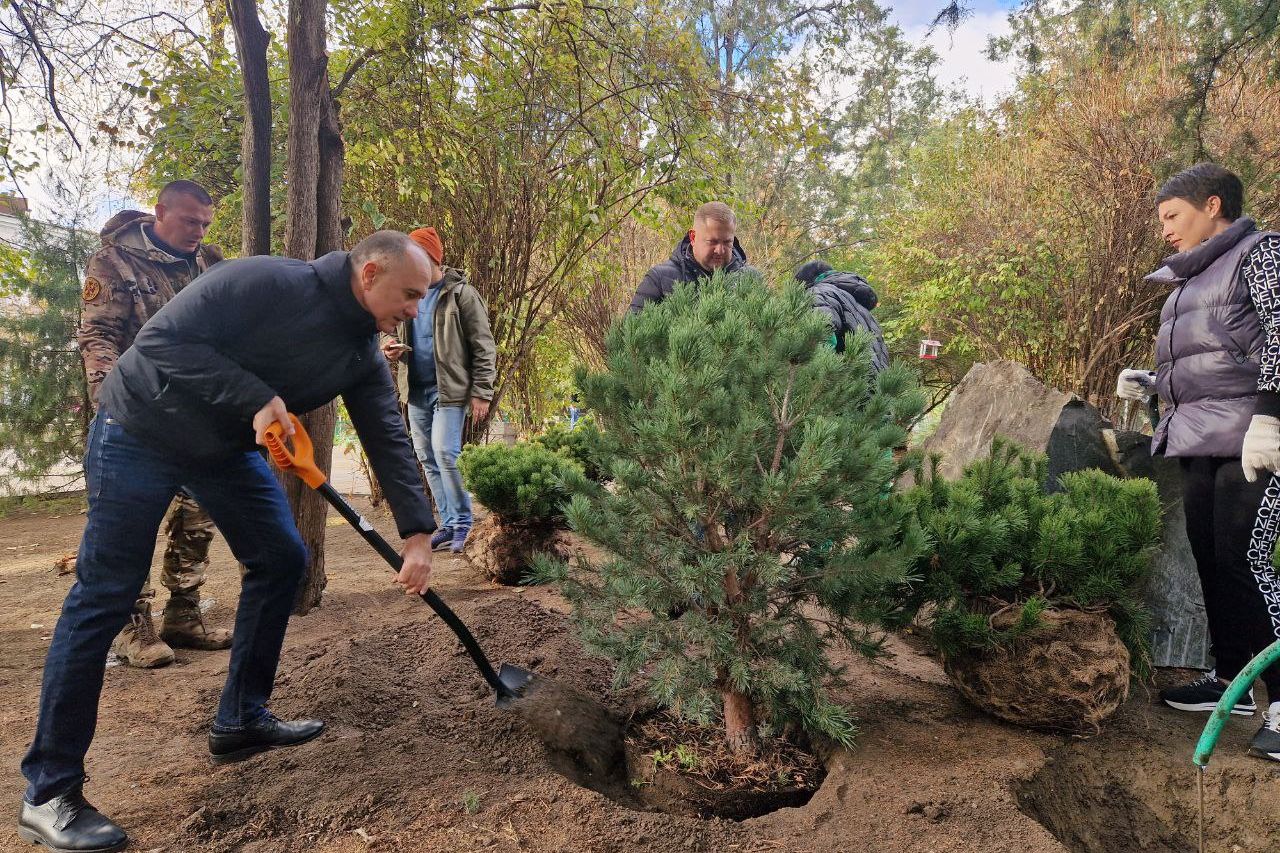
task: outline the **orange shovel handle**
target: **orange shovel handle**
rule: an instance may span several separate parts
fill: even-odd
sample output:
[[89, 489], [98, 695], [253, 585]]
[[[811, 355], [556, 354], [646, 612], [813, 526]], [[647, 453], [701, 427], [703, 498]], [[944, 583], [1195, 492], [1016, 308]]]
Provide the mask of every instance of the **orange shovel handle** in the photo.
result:
[[293, 413], [288, 414], [294, 430], [292, 441], [292, 450], [287, 446], [283, 426], [278, 422], [272, 423], [267, 429], [265, 434], [266, 446], [273, 462], [280, 470], [292, 473], [300, 477], [310, 488], [317, 489], [325, 483], [327, 478], [314, 461], [313, 443], [299, 419]]

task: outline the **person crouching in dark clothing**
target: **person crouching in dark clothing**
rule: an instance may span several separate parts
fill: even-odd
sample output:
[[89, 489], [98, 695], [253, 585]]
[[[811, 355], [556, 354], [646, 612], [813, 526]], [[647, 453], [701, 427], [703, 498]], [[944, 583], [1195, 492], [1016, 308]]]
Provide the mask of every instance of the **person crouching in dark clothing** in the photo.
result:
[[865, 278], [855, 273], [837, 271], [827, 262], [813, 259], [797, 269], [795, 277], [806, 289], [813, 300], [815, 309], [826, 315], [831, 326], [836, 352], [843, 353], [851, 336], [858, 331], [866, 331], [871, 337], [870, 353], [873, 371], [877, 373], [888, 365], [889, 360], [882, 330], [871, 312], [878, 303], [877, 294]]

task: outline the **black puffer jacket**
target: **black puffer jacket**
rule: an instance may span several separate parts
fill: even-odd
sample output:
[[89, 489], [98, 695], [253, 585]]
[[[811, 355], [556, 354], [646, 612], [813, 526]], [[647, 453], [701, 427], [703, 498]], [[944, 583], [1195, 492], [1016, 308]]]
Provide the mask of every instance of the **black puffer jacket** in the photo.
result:
[[878, 303], [877, 295], [869, 283], [857, 274], [845, 272], [830, 272], [821, 276], [807, 288], [813, 300], [815, 308], [827, 316], [837, 339], [837, 351], [843, 353], [847, 339], [859, 330], [868, 332], [871, 337], [871, 358], [873, 370], [878, 372], [888, 365], [889, 360], [882, 330], [870, 312]]
[[[669, 259], [653, 267], [646, 273], [630, 303], [630, 311], [637, 312], [650, 302], [660, 302], [671, 294], [677, 284], [697, 281], [709, 277], [713, 274], [701, 267], [693, 257], [690, 240], [687, 234], [673, 251]], [[755, 271], [748, 264], [745, 252], [735, 237], [733, 255], [724, 272]]]

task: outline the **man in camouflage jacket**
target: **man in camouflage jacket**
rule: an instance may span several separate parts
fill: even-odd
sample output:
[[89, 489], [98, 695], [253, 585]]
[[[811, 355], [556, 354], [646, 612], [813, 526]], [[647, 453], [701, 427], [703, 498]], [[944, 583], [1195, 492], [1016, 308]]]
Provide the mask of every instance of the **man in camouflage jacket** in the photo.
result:
[[[82, 324], [77, 337], [84, 361], [91, 398], [96, 405], [99, 386], [146, 321], [198, 275], [223, 258], [218, 247], [202, 242], [213, 215], [212, 200], [204, 189], [192, 181], [174, 181], [161, 190], [154, 216], [130, 210], [117, 214], [101, 229], [102, 248], [89, 258], [83, 292]], [[231, 645], [231, 631], [206, 628], [202, 620], [198, 593], [205, 580], [214, 525], [207, 513], [185, 492], [179, 492], [164, 522], [167, 539], [161, 580], [170, 593], [158, 633], [150, 616], [154, 591], [149, 582], [141, 592], [129, 625], [121, 633], [112, 648], [123, 663], [144, 668], [162, 666], [174, 660], [172, 648], [225, 649]]]

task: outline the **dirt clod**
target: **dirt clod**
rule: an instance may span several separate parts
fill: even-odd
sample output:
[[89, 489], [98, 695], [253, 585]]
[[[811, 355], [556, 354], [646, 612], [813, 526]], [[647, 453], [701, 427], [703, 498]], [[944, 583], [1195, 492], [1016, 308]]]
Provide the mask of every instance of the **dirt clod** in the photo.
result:
[[522, 697], [509, 707], [548, 749], [566, 756], [582, 766], [591, 774], [602, 779], [615, 776], [623, 764], [622, 729], [601, 704], [577, 691], [566, 687], [551, 679], [534, 678]]

